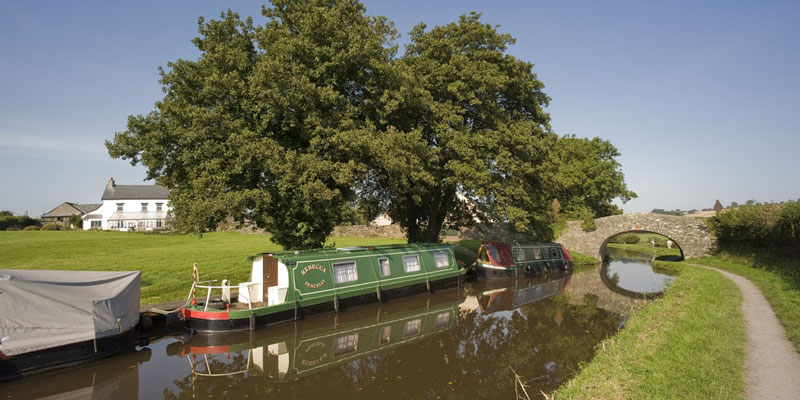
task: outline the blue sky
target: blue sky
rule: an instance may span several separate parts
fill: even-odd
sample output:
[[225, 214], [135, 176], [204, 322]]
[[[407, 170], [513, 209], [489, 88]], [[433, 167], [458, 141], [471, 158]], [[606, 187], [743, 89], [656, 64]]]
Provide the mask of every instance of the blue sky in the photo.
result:
[[[749, 200], [776, 201], [800, 198], [800, 17], [799, 2], [545, 2], [413, 1], [365, 1], [369, 15], [384, 15], [395, 22], [405, 44], [408, 30], [421, 21], [431, 26], [447, 23], [472, 10], [483, 12], [483, 20], [518, 39], [509, 53], [531, 62], [552, 101], [548, 110], [556, 133], [608, 139], [623, 153], [619, 158], [629, 187], [640, 195], [623, 206], [625, 212], [645, 212], [655, 208], [710, 208], [718, 197], [725, 204]], [[178, 58], [195, 58], [198, 54], [189, 40], [196, 36], [197, 16], [216, 17], [223, 8], [230, 8], [263, 23], [259, 3], [203, 1], [71, 2], [15, 2], [0, 0], [0, 208], [37, 216], [65, 201], [98, 203], [107, 179], [112, 175], [118, 183], [137, 184], [144, 178], [144, 169], [108, 157], [102, 142], [125, 128], [127, 115], [147, 113], [162, 96], [156, 68]]]

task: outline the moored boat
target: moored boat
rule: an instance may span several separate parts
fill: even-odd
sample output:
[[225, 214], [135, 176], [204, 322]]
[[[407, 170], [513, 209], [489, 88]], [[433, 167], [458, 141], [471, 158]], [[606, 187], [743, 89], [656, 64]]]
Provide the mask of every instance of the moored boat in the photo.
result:
[[0, 381], [17, 378], [62, 367], [74, 365], [113, 355], [134, 347], [137, 337], [136, 327], [139, 320], [140, 271], [126, 272], [0, 270]]
[[557, 243], [518, 242], [512, 244], [499, 242], [484, 242], [479, 249], [478, 258], [474, 265], [475, 270], [478, 276], [489, 278], [501, 278], [527, 276], [535, 276], [553, 270], [565, 270], [573, 268], [573, 263], [570, 253], [564, 246]]
[[[182, 309], [186, 328], [196, 332], [219, 332], [255, 329], [282, 322], [300, 319], [304, 316], [337, 311], [353, 306], [455, 286], [465, 272], [458, 267], [451, 246], [441, 244], [416, 244], [342, 248], [334, 250], [289, 251], [257, 254], [248, 258], [252, 262], [251, 281], [232, 286], [226, 280], [220, 285], [209, 285], [215, 281], [200, 282], [197, 273], [187, 303]], [[196, 301], [196, 291], [206, 289], [205, 301]], [[219, 291], [220, 297], [212, 302], [211, 291]]]

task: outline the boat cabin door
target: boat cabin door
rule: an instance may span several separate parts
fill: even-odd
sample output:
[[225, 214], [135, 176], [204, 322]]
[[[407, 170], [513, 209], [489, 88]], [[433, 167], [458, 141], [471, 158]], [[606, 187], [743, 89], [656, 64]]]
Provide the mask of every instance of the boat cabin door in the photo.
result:
[[278, 261], [275, 257], [264, 255], [262, 259], [263, 263], [263, 269], [262, 267], [263, 275], [263, 283], [262, 287], [263, 293], [263, 299], [264, 303], [269, 304], [268, 297], [269, 287], [273, 287], [278, 285]]

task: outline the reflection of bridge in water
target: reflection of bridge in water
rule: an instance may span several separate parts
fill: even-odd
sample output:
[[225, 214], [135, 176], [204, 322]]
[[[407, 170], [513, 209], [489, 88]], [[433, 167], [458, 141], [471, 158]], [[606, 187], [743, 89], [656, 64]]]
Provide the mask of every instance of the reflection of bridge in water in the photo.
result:
[[592, 302], [596, 302], [596, 307], [619, 314], [628, 314], [633, 310], [641, 308], [647, 301], [643, 296], [639, 296], [640, 298], [629, 297], [613, 291], [602, 278], [601, 274], [605, 272], [603, 269], [592, 269], [592, 270], [579, 273], [573, 274], [570, 284], [567, 288], [565, 293], [569, 296], [569, 304], [584, 305]]

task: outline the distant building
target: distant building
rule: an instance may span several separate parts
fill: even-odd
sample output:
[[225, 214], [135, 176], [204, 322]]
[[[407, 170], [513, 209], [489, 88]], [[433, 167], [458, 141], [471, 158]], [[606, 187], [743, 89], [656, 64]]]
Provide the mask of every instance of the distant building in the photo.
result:
[[169, 191], [166, 187], [158, 185], [117, 185], [112, 177], [110, 178], [102, 196], [102, 205], [83, 217], [83, 230], [93, 229], [114, 230], [126, 231], [131, 229], [144, 231], [165, 228], [170, 208], [168, 200]]
[[99, 208], [102, 204], [84, 204], [65, 202], [44, 214], [40, 217], [43, 224], [47, 224], [52, 223], [65, 226], [69, 226], [69, 220], [71, 216], [76, 215], [83, 217], [85, 215]]
[[384, 212], [379, 215], [373, 220], [370, 223], [370, 225], [377, 226], [386, 226], [391, 225], [393, 221], [392, 220], [387, 213]]

